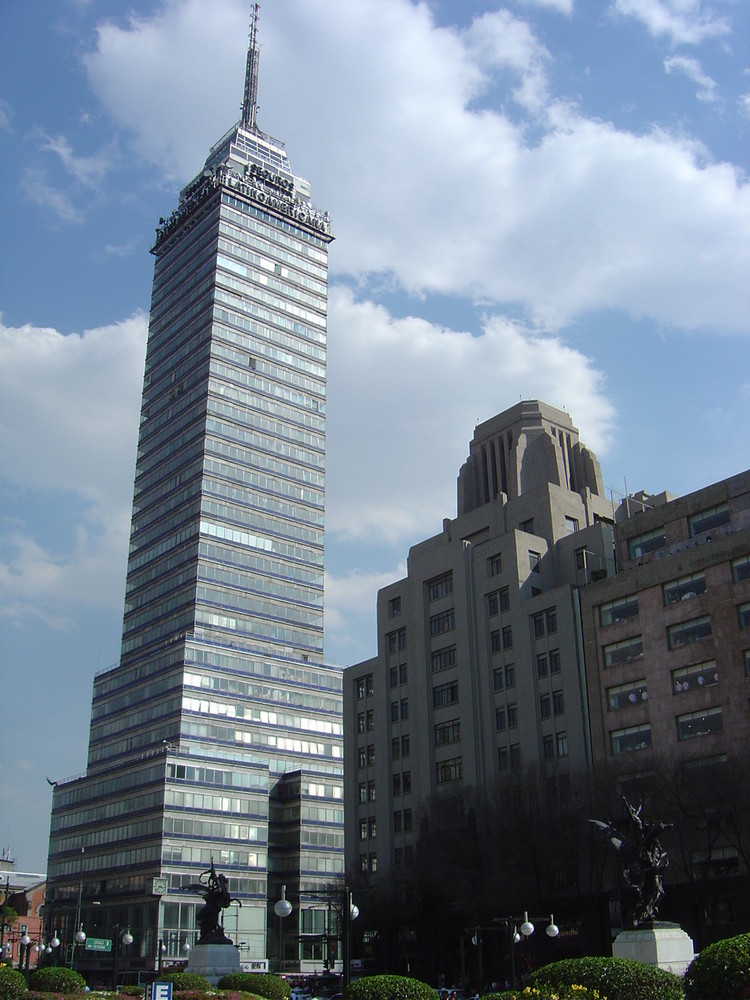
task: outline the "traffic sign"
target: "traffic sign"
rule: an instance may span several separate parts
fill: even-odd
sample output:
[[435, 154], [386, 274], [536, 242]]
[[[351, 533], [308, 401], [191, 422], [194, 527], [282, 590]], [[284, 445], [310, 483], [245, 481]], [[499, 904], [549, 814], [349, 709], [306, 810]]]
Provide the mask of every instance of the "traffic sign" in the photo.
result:
[[172, 1000], [172, 982], [154, 982], [146, 985], [146, 1000]]
[[112, 940], [92, 937], [86, 937], [85, 950], [88, 951], [111, 952], [112, 948]]

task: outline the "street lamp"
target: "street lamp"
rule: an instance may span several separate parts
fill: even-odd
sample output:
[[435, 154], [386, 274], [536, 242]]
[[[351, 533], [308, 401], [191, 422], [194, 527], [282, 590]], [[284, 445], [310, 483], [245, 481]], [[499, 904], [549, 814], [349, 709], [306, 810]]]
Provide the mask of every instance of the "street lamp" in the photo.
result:
[[274, 905], [274, 912], [278, 920], [278, 924], [279, 932], [278, 936], [279, 944], [279, 972], [283, 974], [284, 964], [284, 919], [290, 915], [293, 909], [292, 905], [286, 898], [286, 885], [282, 885], [281, 897]]
[[[546, 920], [546, 917], [529, 917], [528, 911], [524, 911], [523, 921], [516, 917], [494, 917], [491, 922], [498, 925], [506, 931], [508, 945], [510, 965], [510, 983], [511, 989], [516, 988], [515, 946], [523, 939], [528, 939], [535, 931], [534, 921]], [[559, 929], [554, 921], [554, 915], [550, 914], [548, 923], [544, 931], [549, 938], [556, 938], [559, 934]]]
[[342, 961], [343, 965], [342, 972], [342, 988], [346, 988], [351, 980], [351, 939], [352, 923], [359, 915], [359, 909], [352, 901], [352, 893], [350, 888], [345, 886], [342, 892]]
[[120, 944], [127, 946], [133, 943], [134, 938], [130, 932], [130, 927], [121, 932], [119, 923], [114, 926], [113, 946], [114, 950], [113, 969], [113, 991], [117, 991]]

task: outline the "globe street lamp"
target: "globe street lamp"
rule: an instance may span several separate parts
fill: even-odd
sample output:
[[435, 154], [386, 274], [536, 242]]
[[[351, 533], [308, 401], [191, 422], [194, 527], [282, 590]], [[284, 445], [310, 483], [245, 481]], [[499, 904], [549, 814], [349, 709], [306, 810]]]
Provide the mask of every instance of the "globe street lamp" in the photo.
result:
[[[529, 917], [528, 912], [524, 910], [523, 921], [516, 917], [494, 917], [491, 922], [498, 925], [506, 931], [508, 945], [510, 966], [510, 983], [511, 989], [515, 989], [517, 984], [515, 956], [515, 947], [521, 940], [528, 939], [535, 931], [534, 921], [546, 920], [546, 917]], [[544, 930], [549, 938], [556, 938], [559, 934], [559, 929], [554, 921], [554, 915], [550, 913], [549, 922]]]
[[125, 946], [132, 944], [134, 939], [131, 933], [129, 927], [122, 932], [119, 923], [114, 925], [113, 947], [114, 951], [113, 966], [113, 990], [117, 992], [117, 985], [120, 948], [121, 944]]
[[274, 912], [278, 920], [279, 961], [279, 972], [283, 974], [284, 966], [284, 919], [290, 915], [293, 909], [292, 905], [286, 898], [286, 885], [282, 885], [282, 890], [281, 897], [274, 905]]

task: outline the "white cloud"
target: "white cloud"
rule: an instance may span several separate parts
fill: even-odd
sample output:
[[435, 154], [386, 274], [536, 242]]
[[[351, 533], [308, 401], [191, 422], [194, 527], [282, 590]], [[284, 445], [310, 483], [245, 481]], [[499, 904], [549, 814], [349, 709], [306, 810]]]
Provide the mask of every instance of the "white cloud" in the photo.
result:
[[606, 451], [615, 416], [601, 376], [584, 356], [554, 337], [543, 336], [496, 317], [487, 317], [481, 336], [441, 328], [417, 318], [394, 319], [385, 309], [370, 302], [356, 302], [350, 290], [332, 289], [330, 311], [329, 388], [337, 406], [328, 414], [327, 533], [340, 538], [405, 545], [440, 531], [443, 517], [456, 517], [455, 478], [466, 456], [473, 425], [524, 398], [540, 398], [560, 408], [575, 400], [575, 417], [584, 441], [596, 451]]
[[375, 614], [377, 594], [379, 590], [406, 575], [406, 562], [402, 561], [391, 570], [383, 572], [364, 572], [356, 569], [340, 576], [327, 572], [325, 578], [325, 617], [326, 651], [335, 648], [337, 659], [350, 664], [371, 655], [376, 646], [376, 625]]
[[572, 14], [574, 5], [572, 0], [518, 0], [521, 6], [528, 7], [539, 7], [552, 9], [560, 13], [568, 16]]
[[68, 140], [62, 135], [51, 136], [42, 129], [36, 129], [33, 134], [42, 150], [56, 154], [66, 171], [72, 176], [83, 186], [88, 188], [98, 186], [112, 167], [115, 156], [115, 151], [112, 145], [93, 156], [82, 156], [75, 154]]
[[664, 66], [667, 74], [681, 73], [698, 85], [699, 89], [696, 95], [699, 100], [706, 102], [713, 102], [719, 99], [717, 84], [710, 76], [703, 71], [701, 64], [698, 60], [692, 57], [678, 56], [672, 56], [664, 60]]
[[[274, 133], [295, 138], [289, 156], [315, 178], [314, 199], [330, 211], [345, 256], [332, 252], [332, 267], [360, 278], [376, 276], [417, 296], [437, 292], [524, 310], [534, 321], [556, 327], [594, 310], [611, 308], [685, 328], [747, 329], [746, 275], [750, 269], [750, 198], [746, 181], [727, 165], [708, 163], [703, 149], [665, 132], [637, 135], [588, 118], [549, 98], [545, 73], [550, 56], [525, 23], [501, 11], [484, 15], [466, 30], [436, 27], [428, 7], [399, 0], [332, 0], [323, 6], [290, 0], [282, 8], [264, 8], [260, 34], [265, 43], [261, 64], [260, 122], [273, 122]], [[246, 28], [246, 4], [231, 0], [207, 8], [196, 0], [167, 4], [153, 19], [100, 27], [97, 47], [85, 61], [91, 82], [112, 115], [132, 133], [139, 152], [181, 182], [197, 172], [222, 120], [229, 124], [237, 115]], [[680, 23], [720, 25], [692, 2], [665, 7]], [[525, 122], [503, 113], [503, 93], [514, 110], [531, 115]], [[492, 109], [481, 104], [491, 93]]]
[[[0, 613], [11, 618], [30, 616], [58, 628], [67, 625], [67, 609], [75, 602], [110, 605], [121, 601], [129, 520], [146, 325], [145, 316], [138, 315], [124, 322], [66, 337], [54, 330], [29, 326], [10, 328], [0, 324], [0, 464], [5, 495], [35, 498], [27, 522], [22, 501], [15, 503], [15, 517], [0, 521]], [[36, 535], [40, 521], [34, 511], [54, 496], [56, 533], [42, 540]]]
[[707, 39], [720, 37], [730, 34], [731, 28], [726, 18], [719, 16], [701, 0], [615, 0], [615, 8], [621, 14], [632, 17], [641, 22], [653, 37], [667, 36], [672, 44], [699, 44]]
[[65, 222], [80, 224], [83, 220], [84, 216], [67, 193], [60, 190], [51, 184], [45, 172], [35, 167], [29, 167], [24, 170], [20, 182], [20, 187], [24, 195], [32, 202], [41, 208], [50, 211], [61, 220]]
[[0, 130], [7, 131], [11, 131], [11, 125], [10, 121], [11, 115], [11, 104], [6, 100], [0, 97]]

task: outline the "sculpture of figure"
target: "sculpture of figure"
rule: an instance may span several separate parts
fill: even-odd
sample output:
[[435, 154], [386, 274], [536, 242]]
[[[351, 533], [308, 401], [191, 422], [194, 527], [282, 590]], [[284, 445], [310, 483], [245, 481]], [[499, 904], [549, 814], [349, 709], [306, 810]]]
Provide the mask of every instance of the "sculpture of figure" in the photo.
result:
[[200, 936], [196, 944], [232, 944], [231, 939], [227, 938], [219, 919], [222, 910], [228, 907], [233, 902], [237, 902], [241, 906], [241, 901], [230, 896], [227, 877], [222, 874], [217, 874], [212, 858], [211, 868], [201, 874], [199, 883], [194, 883], [183, 887], [183, 891], [197, 892], [204, 897], [204, 905], [197, 911], [197, 919], [200, 930]]
[[657, 915], [659, 902], [663, 895], [663, 871], [668, 865], [667, 851], [661, 845], [658, 836], [663, 830], [671, 828], [672, 824], [659, 821], [647, 822], [642, 818], [642, 802], [636, 807], [623, 797], [629, 816], [628, 828], [624, 831], [613, 824], [596, 820], [590, 821], [605, 834], [622, 858], [622, 868], [624, 881], [637, 892], [638, 900], [628, 919], [634, 928], [652, 922]]

